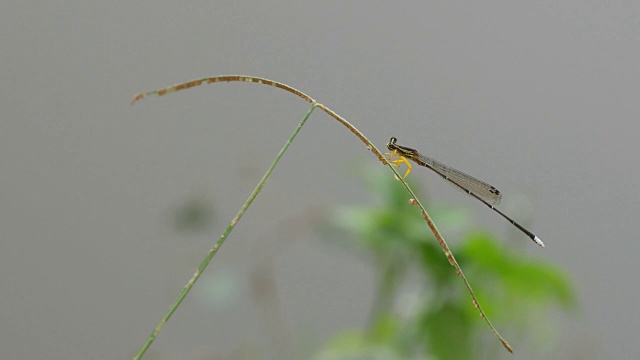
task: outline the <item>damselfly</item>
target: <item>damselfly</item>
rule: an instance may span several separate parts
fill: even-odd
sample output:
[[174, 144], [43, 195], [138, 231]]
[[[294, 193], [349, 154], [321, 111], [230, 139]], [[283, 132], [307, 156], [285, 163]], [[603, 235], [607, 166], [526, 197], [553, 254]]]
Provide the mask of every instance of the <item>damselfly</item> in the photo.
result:
[[498, 189], [474, 177], [446, 165], [432, 158], [420, 154], [417, 150], [399, 145], [398, 146], [396, 137], [392, 137], [386, 147], [391, 151], [389, 158], [390, 165], [398, 166], [402, 163], [407, 164], [407, 170], [403, 178], [405, 178], [412, 171], [412, 166], [407, 160], [411, 160], [417, 164], [428, 168], [437, 173], [456, 188], [480, 201], [499, 214], [540, 246], [544, 248], [544, 243], [535, 235], [502, 212], [493, 206], [500, 203], [502, 195]]

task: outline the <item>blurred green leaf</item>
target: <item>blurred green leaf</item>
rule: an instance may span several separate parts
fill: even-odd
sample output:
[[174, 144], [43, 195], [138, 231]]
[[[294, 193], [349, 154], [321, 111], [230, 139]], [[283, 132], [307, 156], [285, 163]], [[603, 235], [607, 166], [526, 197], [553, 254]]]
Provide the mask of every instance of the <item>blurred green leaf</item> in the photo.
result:
[[175, 226], [178, 231], [189, 232], [204, 232], [213, 222], [213, 207], [211, 203], [200, 197], [193, 197], [188, 199], [175, 210], [174, 220]]
[[[463, 284], [451, 266], [416, 208], [409, 204], [407, 192], [393, 177], [372, 173], [367, 176], [372, 193], [380, 196], [369, 206], [353, 206], [336, 209], [330, 220], [330, 225], [343, 235], [332, 234], [333, 239], [348, 239], [343, 245], [353, 247], [373, 260], [373, 267], [378, 280], [372, 314], [367, 328], [340, 333], [329, 342], [316, 359], [469, 359], [486, 357], [482, 340], [489, 330], [481, 320]], [[546, 320], [545, 329], [553, 326], [556, 309], [569, 310], [577, 306], [569, 278], [557, 267], [511, 250], [494, 236], [485, 232], [467, 231], [460, 241], [451, 241], [453, 252], [470, 281], [486, 313], [495, 322], [527, 330]], [[467, 226], [466, 211], [449, 207], [434, 207], [418, 190], [416, 193], [427, 206], [433, 220], [445, 234], [461, 232]], [[403, 308], [404, 317], [396, 313], [398, 301], [408, 277], [417, 275], [422, 279], [412, 292], [422, 294], [411, 308]]]

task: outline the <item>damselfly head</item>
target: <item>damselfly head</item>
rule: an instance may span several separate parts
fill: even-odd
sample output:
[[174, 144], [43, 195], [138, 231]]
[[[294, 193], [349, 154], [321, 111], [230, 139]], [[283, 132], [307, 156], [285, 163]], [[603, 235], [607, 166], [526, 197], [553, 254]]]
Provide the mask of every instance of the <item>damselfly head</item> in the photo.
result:
[[396, 148], [396, 144], [397, 140], [395, 137], [391, 137], [387, 145], [387, 148], [390, 150], [394, 150]]

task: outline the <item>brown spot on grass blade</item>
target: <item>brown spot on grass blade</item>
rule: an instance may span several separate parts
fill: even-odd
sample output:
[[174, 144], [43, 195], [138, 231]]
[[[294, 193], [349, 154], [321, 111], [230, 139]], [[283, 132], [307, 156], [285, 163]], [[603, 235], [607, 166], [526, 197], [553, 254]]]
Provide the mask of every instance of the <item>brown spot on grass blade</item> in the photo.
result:
[[202, 79], [198, 79], [200, 80], [195, 80], [181, 84], [165, 89], [166, 91], [163, 93], [158, 93], [160, 96], [170, 92], [178, 91], [201, 85], [202, 84], [204, 80]]
[[131, 102], [130, 105], [134, 105], [137, 101], [145, 97], [146, 95], [144, 93], [141, 93], [137, 94], [133, 97]]
[[503, 345], [509, 352], [513, 354], [513, 349], [507, 341], [503, 339], [501, 339], [501, 341]]

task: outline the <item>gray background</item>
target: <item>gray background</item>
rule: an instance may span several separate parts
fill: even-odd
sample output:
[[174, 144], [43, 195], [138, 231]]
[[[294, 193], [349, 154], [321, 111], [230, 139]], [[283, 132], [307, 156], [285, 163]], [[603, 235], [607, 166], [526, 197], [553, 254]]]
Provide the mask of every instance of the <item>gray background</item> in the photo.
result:
[[[134, 354], [253, 187], [309, 105], [278, 89], [245, 83], [216, 84], [128, 106], [132, 94], [200, 77], [225, 74], [248, 74], [274, 79], [297, 87], [347, 118], [381, 147], [392, 136], [496, 185], [506, 194], [501, 208], [519, 218], [533, 217], [532, 228], [548, 245], [543, 251], [523, 236], [515, 236], [507, 223], [481, 205], [457, 193], [423, 170], [413, 179], [426, 182], [434, 199], [466, 207], [476, 226], [496, 231], [534, 257], [560, 265], [574, 280], [581, 305], [578, 315], [566, 317], [547, 358], [594, 358], [629, 359], [640, 353], [638, 297], [639, 210], [638, 123], [640, 9], [635, 1], [541, 1], [515, 4], [507, 1], [463, 2], [290, 1], [242, 2], [25, 1], [6, 3], [0, 15], [1, 82], [0, 159], [0, 358], [5, 359], [126, 359]], [[340, 328], [363, 326], [372, 290], [372, 273], [367, 263], [319, 240], [306, 222], [335, 205], [364, 204], [371, 202], [356, 164], [378, 162], [349, 132], [323, 113], [316, 112], [263, 191], [190, 296], [152, 347], [150, 358], [200, 359], [250, 346], [268, 347], [264, 316], [251, 295], [250, 278], [256, 262], [271, 261], [286, 322], [296, 330], [296, 341], [313, 348]], [[204, 235], [177, 233], [171, 219], [176, 209], [188, 199], [201, 197], [214, 205], [216, 222]], [[533, 344], [513, 343], [522, 358], [538, 358]], [[525, 198], [531, 199], [530, 213], [517, 214]], [[226, 283], [229, 291], [214, 290]]]

